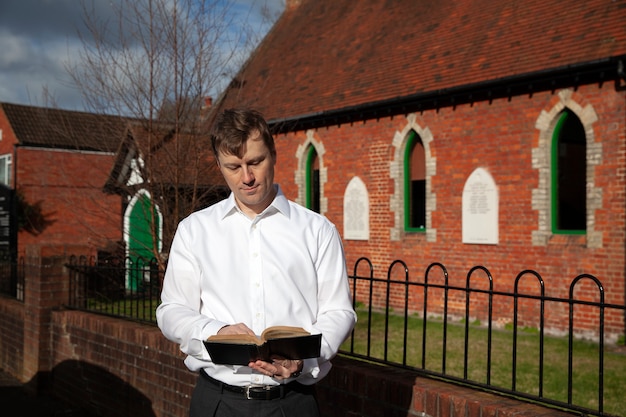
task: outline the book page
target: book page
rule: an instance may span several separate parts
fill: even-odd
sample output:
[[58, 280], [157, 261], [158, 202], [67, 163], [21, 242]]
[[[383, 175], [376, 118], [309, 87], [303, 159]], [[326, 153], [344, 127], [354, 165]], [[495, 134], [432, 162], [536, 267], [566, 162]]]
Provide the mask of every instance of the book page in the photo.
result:
[[254, 344], [261, 345], [263, 342], [259, 337], [251, 335], [245, 334], [228, 334], [222, 335], [218, 334], [216, 335], [210, 336], [207, 340], [211, 342], [217, 342], [237, 344]]
[[310, 335], [310, 333], [300, 327], [284, 326], [273, 326], [268, 328], [262, 333], [261, 338], [263, 340], [267, 340], [271, 339], [291, 337], [304, 336]]

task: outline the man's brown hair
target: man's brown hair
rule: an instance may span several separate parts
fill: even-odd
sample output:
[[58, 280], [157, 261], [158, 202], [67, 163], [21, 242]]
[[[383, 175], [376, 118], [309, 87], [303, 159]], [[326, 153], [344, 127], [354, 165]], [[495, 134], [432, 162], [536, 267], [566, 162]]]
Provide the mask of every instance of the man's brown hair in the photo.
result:
[[244, 146], [247, 140], [257, 132], [259, 133], [260, 137], [269, 150], [275, 160], [276, 154], [274, 139], [267, 123], [263, 116], [259, 112], [249, 109], [226, 109], [216, 119], [210, 135], [212, 148], [215, 155], [219, 162], [219, 152], [240, 157], [244, 154]]

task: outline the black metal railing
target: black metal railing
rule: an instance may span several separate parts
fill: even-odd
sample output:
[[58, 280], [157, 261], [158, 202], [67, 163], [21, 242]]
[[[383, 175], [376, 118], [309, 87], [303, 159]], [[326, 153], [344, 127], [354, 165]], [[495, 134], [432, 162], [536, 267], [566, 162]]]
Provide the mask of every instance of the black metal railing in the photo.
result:
[[[349, 277], [359, 321], [351, 336], [342, 347], [342, 354], [390, 366], [413, 370], [425, 376], [585, 415], [607, 416], [618, 415], [626, 416], [626, 411], [608, 412], [605, 406], [610, 402], [605, 398], [606, 350], [623, 341], [626, 306], [606, 303], [604, 289], [599, 279], [587, 274], [579, 275], [570, 284], [568, 296], [560, 298], [547, 295], [544, 280], [537, 272], [530, 270], [521, 271], [515, 279], [512, 292], [496, 290], [491, 272], [482, 266], [473, 267], [467, 274], [464, 285], [452, 285], [444, 265], [436, 262], [428, 266], [420, 282], [412, 278], [405, 263], [396, 259], [390, 266], [384, 278], [376, 277], [371, 261], [365, 257], [355, 261], [354, 273]], [[127, 260], [100, 265], [89, 259], [73, 257], [67, 265], [70, 271], [70, 292], [69, 307], [156, 324], [154, 313], [157, 306], [163, 275], [155, 260]], [[577, 402], [575, 378], [582, 371], [597, 387], [589, 404]], [[575, 347], [583, 338], [592, 339], [593, 369], [577, 360]], [[565, 393], [553, 394], [554, 388], [546, 389], [546, 383], [554, 373], [554, 356], [567, 359], [559, 373], [558, 385], [564, 387]], [[622, 399], [626, 397], [626, 371], [620, 383], [611, 382], [613, 391], [621, 388]], [[518, 381], [534, 377], [533, 390]], [[553, 340], [562, 343], [560, 350], [547, 347]], [[521, 342], [532, 338], [531, 349]], [[622, 366], [626, 370], [626, 355], [622, 355]], [[530, 369], [527, 361], [529, 354], [533, 357]]]
[[[350, 277], [355, 307], [365, 323], [354, 329], [344, 354], [388, 365], [414, 370], [427, 376], [586, 415], [626, 415], [626, 375], [616, 375], [621, 380], [610, 387], [622, 392], [611, 396], [612, 412], [607, 412], [604, 381], [606, 373], [605, 351], [619, 349], [618, 343], [623, 344], [626, 306], [606, 303], [604, 288], [596, 277], [586, 274], [579, 275], [570, 284], [568, 298], [547, 297], [543, 278], [535, 271], [527, 270], [520, 272], [514, 282], [513, 292], [496, 291], [491, 273], [484, 266], [476, 266], [467, 273], [464, 286], [451, 286], [446, 267], [438, 262], [428, 265], [421, 283], [411, 279], [405, 262], [395, 260], [390, 266], [384, 279], [375, 277], [372, 261], [361, 257], [355, 264], [353, 273]], [[566, 340], [558, 354], [567, 356], [567, 367], [556, 376], [557, 384], [566, 382], [566, 396], [546, 393], [546, 366], [554, 367], [553, 358], [546, 359], [546, 337], [557, 342]], [[529, 372], [527, 365], [520, 371], [520, 339], [531, 336], [537, 347], [535, 363]], [[591, 343], [596, 354], [592, 361], [598, 368], [592, 369], [576, 360], [574, 346], [579, 343]], [[585, 374], [588, 380], [583, 382], [598, 387], [591, 399], [574, 398], [574, 382], [578, 374]], [[494, 336], [511, 338], [504, 379], [500, 374], [497, 381], [491, 380], [495, 367], [502, 368], [502, 343], [494, 348]], [[448, 361], [462, 349], [462, 371], [456, 372], [448, 368]], [[535, 380], [532, 391], [519, 387], [518, 380], [530, 373]], [[478, 353], [470, 338], [471, 332], [480, 332], [484, 341]], [[455, 326], [460, 334], [455, 347], [451, 349], [450, 326]], [[615, 357], [622, 370], [626, 370], [626, 355], [622, 352]], [[430, 326], [439, 326], [435, 337], [428, 331]], [[428, 354], [437, 349], [437, 364]], [[607, 341], [606, 325], [610, 324], [611, 340]], [[382, 322], [382, 329], [375, 332], [376, 322]], [[499, 360], [492, 358], [497, 351]], [[362, 276], [358, 270], [366, 270]], [[500, 320], [501, 326], [493, 326]], [[439, 295], [433, 302], [433, 295]]]
[[99, 264], [94, 262], [93, 258], [72, 256], [68, 262], [70, 295], [68, 302], [69, 307], [91, 311], [135, 320], [151, 324], [155, 324], [155, 311], [159, 301], [162, 273], [155, 259], [131, 258]]
[[14, 298], [19, 301], [24, 301], [24, 278], [25, 269], [24, 258], [22, 257], [15, 261], [9, 260], [11, 259], [0, 258], [0, 293]]

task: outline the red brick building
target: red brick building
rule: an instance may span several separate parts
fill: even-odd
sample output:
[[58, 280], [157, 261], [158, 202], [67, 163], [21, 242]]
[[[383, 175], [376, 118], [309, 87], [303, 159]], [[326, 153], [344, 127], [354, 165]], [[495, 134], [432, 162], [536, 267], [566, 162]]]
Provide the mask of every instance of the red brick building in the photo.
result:
[[103, 187], [111, 170], [118, 146], [124, 137], [126, 123], [119, 117], [105, 117], [94, 114], [4, 103], [0, 103], [0, 155], [3, 171], [3, 184], [16, 191], [24, 203], [21, 229], [18, 235], [17, 257], [24, 256], [27, 247], [36, 251], [40, 248], [56, 248], [57, 255], [84, 255], [95, 256], [99, 250], [109, 250], [122, 240], [122, 201], [119, 195], [108, 195], [103, 192]]
[[[424, 271], [433, 261], [445, 264], [452, 284], [465, 286], [467, 272], [475, 265], [483, 265], [492, 273], [495, 290], [512, 292], [516, 275], [529, 268], [543, 276], [547, 296], [567, 297], [571, 281], [581, 273], [593, 274], [602, 282], [607, 302], [623, 305], [625, 293], [626, 219], [626, 6], [624, 2], [601, 0], [495, 2], [491, 0], [446, 1], [288, 0], [284, 13], [215, 106], [216, 110], [236, 106], [254, 107], [264, 113], [276, 131], [278, 157], [277, 178], [287, 196], [328, 216], [343, 234], [349, 270], [362, 255], [372, 260], [378, 277], [384, 277], [390, 264], [397, 259], [407, 262], [413, 280], [424, 280]], [[586, 281], [575, 288], [576, 298], [598, 300], [598, 288]], [[607, 321], [607, 335], [624, 335], [624, 317], [614, 316]], [[562, 332], [567, 312], [551, 312], [548, 327]], [[511, 320], [510, 306], [495, 306], [496, 313], [505, 322]], [[526, 292], [538, 292], [536, 282], [522, 281]], [[476, 276], [471, 285], [483, 289], [487, 281]], [[441, 274], [434, 274], [430, 281], [441, 281]], [[590, 328], [598, 324], [590, 317]]]
[[177, 223], [182, 217], [223, 197], [225, 187], [217, 169], [206, 137], [186, 132], [173, 133], [172, 127], [166, 123], [150, 130], [147, 121], [120, 117], [4, 103], [0, 103], [0, 183], [16, 192], [20, 202], [21, 212], [17, 219], [20, 224], [16, 254], [19, 259], [29, 250], [37, 251], [41, 248], [54, 248], [58, 255], [89, 255], [94, 261], [110, 255], [122, 256], [147, 262], [158, 257], [158, 250], [166, 252]]

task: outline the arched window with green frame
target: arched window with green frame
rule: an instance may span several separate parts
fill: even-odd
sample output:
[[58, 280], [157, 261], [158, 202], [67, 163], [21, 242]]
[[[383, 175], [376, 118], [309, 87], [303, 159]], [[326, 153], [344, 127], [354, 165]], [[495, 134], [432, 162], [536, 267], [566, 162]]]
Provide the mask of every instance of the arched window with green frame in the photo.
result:
[[405, 231], [425, 231], [426, 227], [426, 177], [425, 154], [424, 146], [420, 137], [415, 131], [411, 130], [407, 139], [404, 158], [404, 207]]
[[306, 161], [306, 202], [305, 200], [306, 207], [320, 214], [320, 167], [318, 154], [314, 146], [309, 146]]
[[577, 116], [567, 108], [560, 115], [553, 133], [551, 153], [551, 214], [552, 232], [556, 234], [586, 234], [586, 137], [583, 125]]

